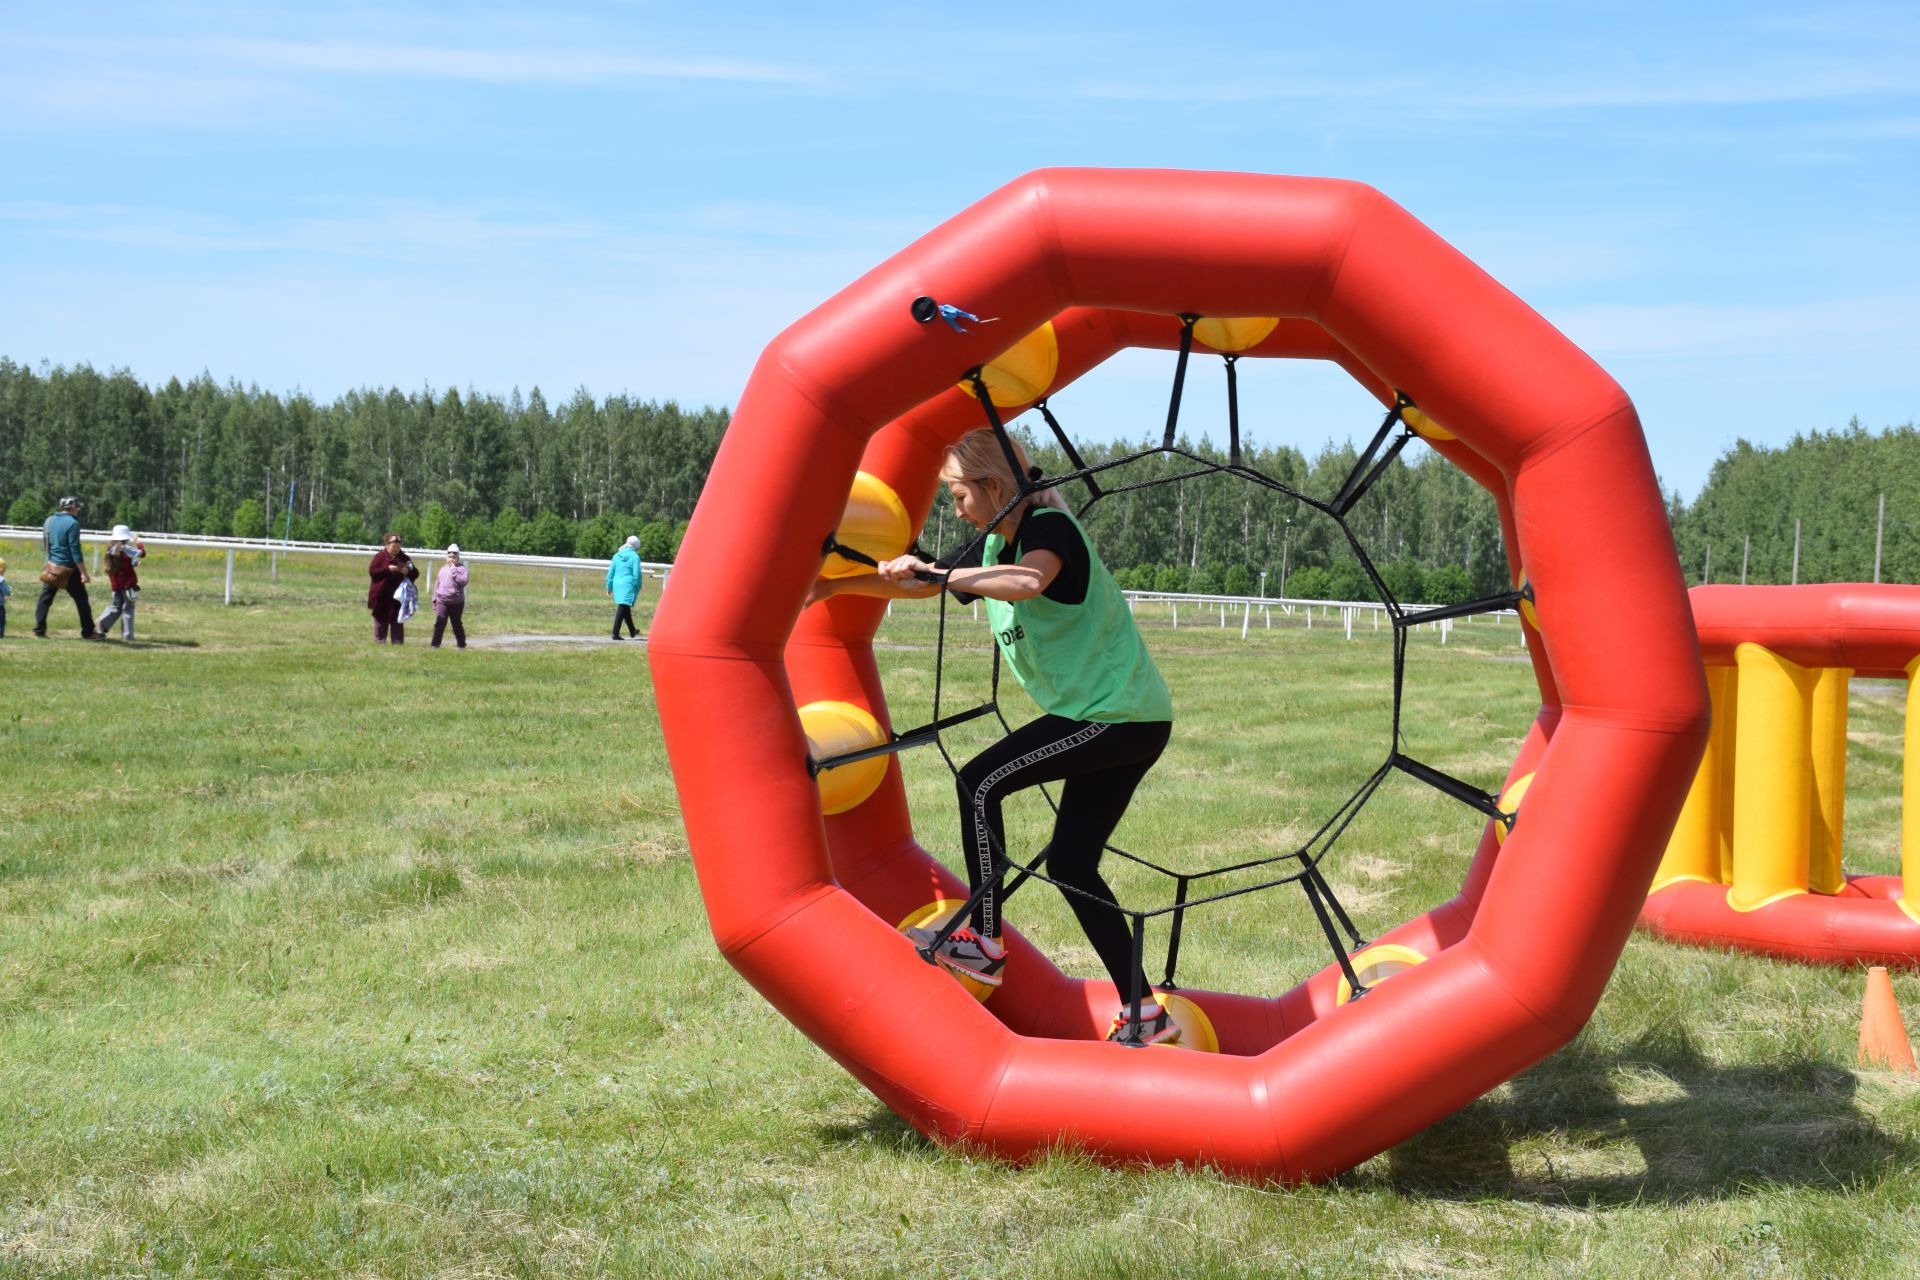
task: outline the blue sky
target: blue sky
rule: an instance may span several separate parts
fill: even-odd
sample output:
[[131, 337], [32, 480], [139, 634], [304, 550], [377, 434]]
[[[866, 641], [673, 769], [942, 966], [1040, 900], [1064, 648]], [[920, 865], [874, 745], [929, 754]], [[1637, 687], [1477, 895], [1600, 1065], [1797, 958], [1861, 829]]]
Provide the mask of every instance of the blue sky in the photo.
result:
[[[417, 4], [367, 6], [175, 3], [14, 5], [0, 44], [0, 352], [22, 361], [125, 367], [149, 383], [200, 372], [330, 398], [355, 385], [618, 392], [691, 403], [733, 403], [759, 350], [781, 327], [932, 226], [1021, 172], [1054, 164], [1230, 169], [1357, 178], [1379, 187], [1489, 270], [1600, 360], [1638, 402], [1659, 471], [1689, 497], [1735, 437], [1777, 444], [1804, 430], [1911, 422], [1920, 410], [1920, 6], [1742, 4], [1588, 6], [1576, 17], [1539, 4], [1308, 6], [1035, 5]], [[1306, 448], [1371, 430], [1377, 411], [1341, 374], [1293, 363], [1242, 372], [1249, 433]], [[1102, 440], [1151, 430], [1171, 367], [1164, 353], [1120, 357], [1055, 402], [1076, 434]], [[1218, 414], [1217, 378], [1199, 379], [1191, 422]]]

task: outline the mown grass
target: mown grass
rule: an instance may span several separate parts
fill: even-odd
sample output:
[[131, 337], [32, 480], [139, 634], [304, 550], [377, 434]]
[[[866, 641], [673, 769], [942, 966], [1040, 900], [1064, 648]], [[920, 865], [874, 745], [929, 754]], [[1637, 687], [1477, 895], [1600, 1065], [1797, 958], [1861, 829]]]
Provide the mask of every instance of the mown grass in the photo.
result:
[[[32, 641], [17, 594], [0, 672], [0, 1274], [61, 1275], [1514, 1276], [1850, 1276], [1913, 1273], [1920, 1216], [1920, 1086], [1852, 1067], [1861, 978], [1634, 939], [1593, 1021], [1572, 1046], [1493, 1094], [1329, 1185], [1295, 1189], [1244, 1185], [1203, 1170], [1116, 1171], [1066, 1151], [1022, 1169], [939, 1149], [905, 1127], [751, 992], [713, 950], [686, 855], [639, 646], [373, 647], [353, 561], [241, 565], [235, 608], [220, 607], [222, 559], [169, 554], [148, 564], [139, 648], [81, 645], [63, 601], [53, 616], [68, 638]], [[1384, 636], [1256, 623], [1248, 638], [1186, 613], [1143, 616], [1181, 711], [1175, 741], [1121, 830], [1122, 844], [1187, 869], [1290, 845], [1380, 761], [1391, 699]], [[1488, 786], [1497, 782], [1534, 709], [1514, 627], [1477, 623], [1411, 644], [1406, 725], [1409, 751]], [[1453, 801], [1392, 782], [1327, 864], [1363, 930], [1377, 931], [1454, 892], [1478, 827]], [[1326, 959], [1313, 918], [1291, 888], [1223, 903], [1188, 926], [1183, 981], [1262, 993], [1285, 988]], [[1902, 699], [1862, 684], [1853, 697], [1849, 866], [1895, 868]], [[596, 584], [481, 567], [469, 611], [474, 634], [598, 635], [609, 614]], [[930, 707], [930, 612], [903, 606], [883, 633], [882, 665], [903, 725]], [[1056, 893], [1034, 885], [1014, 900], [1014, 918], [1071, 970], [1097, 971]], [[936, 851], [952, 845], [951, 783], [925, 751], [907, 762], [917, 830]], [[949, 707], [984, 683], [984, 634], [956, 617]], [[1164, 889], [1149, 872], [1119, 871], [1122, 897], [1144, 905]], [[1014, 840], [1031, 846], [1041, 821], [1032, 803], [1015, 814]], [[6, 547], [19, 582], [31, 550]]]

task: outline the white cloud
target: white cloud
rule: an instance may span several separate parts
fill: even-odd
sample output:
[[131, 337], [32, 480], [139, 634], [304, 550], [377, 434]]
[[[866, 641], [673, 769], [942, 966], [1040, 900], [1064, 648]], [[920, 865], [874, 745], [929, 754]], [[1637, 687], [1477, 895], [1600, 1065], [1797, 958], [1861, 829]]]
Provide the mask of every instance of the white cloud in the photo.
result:
[[1862, 297], [1765, 304], [1724, 305], [1699, 303], [1587, 305], [1553, 310], [1548, 317], [1579, 345], [1600, 360], [1649, 357], [1712, 360], [1850, 355], [1872, 358], [1897, 355], [1906, 361], [1920, 345], [1920, 325], [1907, 298]]
[[270, 67], [311, 73], [408, 79], [457, 80], [499, 84], [528, 83], [602, 84], [639, 81], [716, 81], [786, 87], [821, 87], [826, 81], [818, 71], [746, 59], [659, 56], [584, 48], [493, 48], [440, 45], [231, 38], [192, 42], [150, 41], [151, 52], [164, 56], [195, 55], [252, 68]]

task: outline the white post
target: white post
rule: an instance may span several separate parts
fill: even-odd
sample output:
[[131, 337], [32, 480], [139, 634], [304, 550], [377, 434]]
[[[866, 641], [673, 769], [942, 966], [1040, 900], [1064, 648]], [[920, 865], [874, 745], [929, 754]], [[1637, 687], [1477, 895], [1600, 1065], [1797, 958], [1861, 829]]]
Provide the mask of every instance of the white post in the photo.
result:
[[1226, 612], [1224, 602], [1219, 605], [1220, 617], [1220, 627], [1223, 629], [1226, 623]]
[[979, 609], [978, 600], [976, 599], [971, 606], [973, 620], [977, 621], [979, 617]]
[[1885, 506], [1885, 497], [1884, 492], [1879, 495], [1873, 575], [1872, 579], [1873, 583], [1878, 584], [1880, 580], [1883, 538]]
[[224, 603], [230, 606], [232, 602], [232, 592], [235, 554], [233, 548], [228, 548], [226, 559], [225, 586], [225, 596]]
[[1350, 641], [1353, 637], [1353, 630], [1354, 610], [1351, 606], [1343, 608], [1343, 617], [1345, 628], [1345, 637]]
[[1381, 610], [1376, 608], [1373, 612], [1373, 628], [1376, 632], [1379, 631]]
[[1263, 613], [1266, 629], [1271, 629], [1272, 625], [1271, 606], [1263, 606]]
[[1797, 585], [1797, 576], [1800, 554], [1801, 532], [1801, 519], [1797, 517], [1792, 567], [1792, 575], [1790, 585]]
[[1440, 641], [1443, 646], [1447, 643], [1452, 624], [1450, 619], [1443, 619], [1440, 623]]
[[1241, 631], [1241, 637], [1244, 641], [1247, 637], [1251, 614], [1251, 605], [1248, 601], [1244, 606], [1243, 621]]
[[1170, 602], [1172, 610], [1172, 626], [1177, 629], [1178, 623], [1178, 607], [1177, 602]]
[[563, 567], [562, 574], [562, 597], [564, 601], [568, 596], [568, 571]]
[[1304, 610], [1306, 618], [1307, 629], [1312, 629], [1313, 609], [1310, 605]]

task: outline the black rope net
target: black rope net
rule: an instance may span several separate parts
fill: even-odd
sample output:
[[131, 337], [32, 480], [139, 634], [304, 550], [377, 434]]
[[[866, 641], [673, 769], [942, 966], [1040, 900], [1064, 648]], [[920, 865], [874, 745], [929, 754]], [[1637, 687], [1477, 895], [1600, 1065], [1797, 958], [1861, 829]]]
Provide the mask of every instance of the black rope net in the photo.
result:
[[[1162, 442], [1088, 465], [1043, 398], [1034, 404], [1070, 464], [1066, 472], [1033, 480], [1022, 467], [979, 366], [965, 374], [1019, 484], [1019, 490], [954, 559], [961, 562], [979, 553], [987, 536], [1035, 492], [1078, 484], [1088, 493], [1076, 517], [1112, 495], [1214, 475], [1229, 475], [1275, 492], [1333, 520], [1393, 622], [1391, 736], [1384, 760], [1308, 837], [1291, 850], [1200, 870], [1180, 870], [1109, 843], [1106, 851], [1172, 881], [1171, 901], [1148, 909], [1116, 905], [1049, 877], [1039, 862], [1018, 862], [991, 835], [994, 869], [919, 952], [931, 964], [935, 949], [966, 922], [985, 894], [999, 887], [1003, 904], [1031, 878], [1052, 884], [1062, 892], [1112, 906], [1130, 921], [1134, 970], [1143, 973], [1148, 923], [1165, 918], [1167, 936], [1162, 987], [1174, 991], [1184, 928], [1189, 911], [1292, 884], [1303, 892], [1355, 1000], [1367, 993], [1352, 958], [1368, 945], [1337, 897], [1321, 866], [1370, 798], [1398, 770], [1511, 829], [1516, 815], [1499, 809], [1499, 796], [1405, 754], [1402, 727], [1407, 640], [1418, 625], [1511, 609], [1532, 597], [1531, 586], [1455, 605], [1409, 610], [1395, 597], [1346, 517], [1416, 434], [1403, 419], [1415, 402], [1401, 391], [1331, 501], [1314, 498], [1246, 464], [1242, 458], [1235, 354], [1226, 354], [1229, 460], [1208, 459], [1176, 444], [1181, 401], [1198, 315], [1183, 314], [1181, 337]], [[939, 598], [932, 718], [928, 723], [893, 735], [887, 743], [808, 762], [813, 773], [923, 745], [934, 745], [956, 779], [960, 768], [943, 735], [959, 725], [992, 714], [1007, 734], [1014, 730], [999, 702], [1001, 657], [993, 644], [989, 699], [983, 704], [943, 716], [949, 591], [942, 589]], [[1191, 468], [1130, 483], [1102, 484], [1101, 476], [1158, 455], [1190, 462]], [[829, 536], [823, 550], [872, 567], [873, 559]], [[1215, 889], [1216, 878], [1270, 869], [1271, 873], [1250, 883]], [[1125, 992], [1135, 1026], [1148, 991]], [[1059, 808], [1050, 785], [1038, 788], [1056, 814]], [[944, 574], [922, 574], [920, 578], [944, 587]]]

